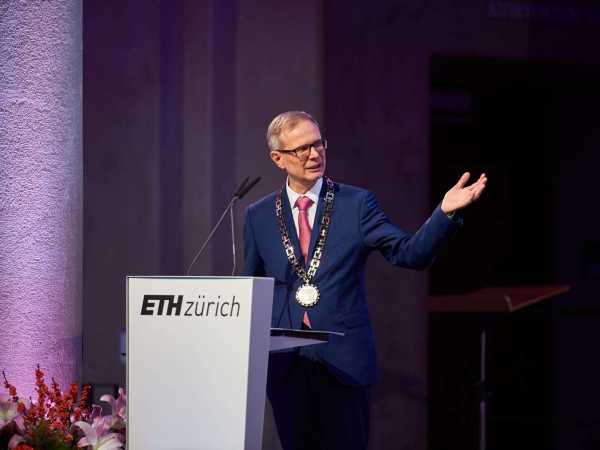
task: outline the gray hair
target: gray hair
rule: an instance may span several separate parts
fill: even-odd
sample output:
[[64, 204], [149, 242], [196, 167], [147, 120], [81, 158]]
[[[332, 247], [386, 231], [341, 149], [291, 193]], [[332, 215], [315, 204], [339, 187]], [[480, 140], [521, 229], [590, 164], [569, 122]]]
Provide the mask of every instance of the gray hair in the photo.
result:
[[273, 119], [268, 127], [266, 137], [268, 146], [271, 152], [281, 148], [280, 137], [283, 132], [291, 130], [295, 128], [297, 124], [303, 121], [309, 121], [313, 123], [319, 128], [319, 123], [309, 114], [303, 111], [288, 111], [278, 115]]

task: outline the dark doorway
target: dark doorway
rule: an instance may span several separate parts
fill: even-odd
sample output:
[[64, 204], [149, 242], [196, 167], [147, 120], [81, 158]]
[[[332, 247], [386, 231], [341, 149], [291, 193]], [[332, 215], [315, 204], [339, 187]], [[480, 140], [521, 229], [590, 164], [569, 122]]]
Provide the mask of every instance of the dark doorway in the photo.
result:
[[[544, 62], [487, 60], [457, 57], [439, 56], [433, 58], [431, 66], [431, 198], [433, 208], [465, 169], [475, 177], [485, 171], [491, 179], [484, 200], [465, 212], [463, 229], [431, 269], [430, 294], [460, 294], [491, 286], [576, 283], [578, 270], [573, 268], [577, 261], [560, 259], [565, 252], [564, 232], [577, 233], [576, 223], [566, 222], [560, 215], [566, 211], [565, 200], [571, 193], [572, 170], [564, 170], [587, 151], [590, 133], [597, 128], [593, 121], [595, 105], [600, 105], [599, 68]], [[488, 401], [488, 449], [560, 448], [561, 436], [561, 414], [557, 407], [558, 392], [565, 380], [558, 382], [557, 327], [563, 311], [554, 303], [548, 302], [509, 317], [480, 316], [459, 313], [430, 315], [429, 380], [429, 449], [478, 449], [478, 421], [479, 333], [483, 323], [489, 328], [488, 375], [492, 391]], [[584, 205], [589, 199], [574, 197], [571, 201]], [[573, 167], [585, 167], [585, 161], [580, 161]]]
[[466, 211], [466, 232], [458, 235], [452, 246], [460, 251], [446, 252], [436, 263], [431, 272], [431, 293], [464, 292], [490, 285], [545, 283], [552, 282], [554, 266], [554, 220], [559, 158], [555, 126], [555, 98], [567, 83], [554, 78], [558, 75], [555, 66], [551, 70], [544, 65], [531, 63], [434, 58], [431, 71], [431, 159], [432, 203], [439, 201], [440, 196], [454, 183], [465, 169], [470, 171], [474, 180], [484, 170], [492, 180], [484, 200]]

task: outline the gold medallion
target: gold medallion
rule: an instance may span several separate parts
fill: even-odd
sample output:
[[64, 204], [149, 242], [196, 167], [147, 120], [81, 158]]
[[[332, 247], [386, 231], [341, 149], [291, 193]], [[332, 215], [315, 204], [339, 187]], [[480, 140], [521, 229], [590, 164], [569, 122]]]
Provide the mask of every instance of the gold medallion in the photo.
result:
[[311, 284], [303, 284], [296, 292], [296, 301], [302, 306], [306, 308], [310, 308], [316, 305], [319, 300], [320, 296], [319, 290], [315, 285]]

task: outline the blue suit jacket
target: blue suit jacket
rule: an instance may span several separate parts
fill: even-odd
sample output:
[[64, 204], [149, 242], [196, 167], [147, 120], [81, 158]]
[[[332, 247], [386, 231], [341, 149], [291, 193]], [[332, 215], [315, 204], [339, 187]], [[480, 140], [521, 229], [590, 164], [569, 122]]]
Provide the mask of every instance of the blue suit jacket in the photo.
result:
[[[422, 270], [430, 264], [441, 247], [453, 234], [460, 223], [449, 219], [438, 207], [416, 233], [412, 235], [403, 231], [391, 224], [378, 205], [372, 193], [356, 187], [336, 183], [332, 219], [321, 262], [314, 281], [321, 293], [319, 302], [309, 312], [312, 329], [345, 332], [344, 337], [332, 336], [329, 343], [305, 347], [300, 350], [305, 356], [323, 362], [340, 381], [348, 384], [369, 385], [376, 380], [376, 359], [373, 332], [369, 316], [365, 286], [365, 264], [370, 253], [374, 250], [380, 251], [386, 259], [396, 266]], [[300, 329], [304, 310], [295, 300], [295, 293], [301, 282], [288, 262], [282, 243], [275, 213], [275, 192], [248, 207], [245, 220], [245, 275], [274, 277], [275, 281], [272, 320], [272, 327]], [[284, 188], [283, 203], [285, 223], [297, 255], [302, 259], [290, 205]], [[309, 252], [312, 256], [323, 209], [327, 183], [323, 183], [317, 208]]]

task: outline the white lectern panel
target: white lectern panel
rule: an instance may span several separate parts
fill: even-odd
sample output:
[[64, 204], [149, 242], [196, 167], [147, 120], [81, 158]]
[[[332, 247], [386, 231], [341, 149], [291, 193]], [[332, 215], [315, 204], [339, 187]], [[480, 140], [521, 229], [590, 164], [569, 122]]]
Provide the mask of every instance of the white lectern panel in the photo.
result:
[[260, 449], [263, 423], [273, 290], [273, 280], [266, 278], [228, 277], [127, 277], [128, 308], [128, 364], [127, 368], [128, 416], [128, 450], [220, 450]]

